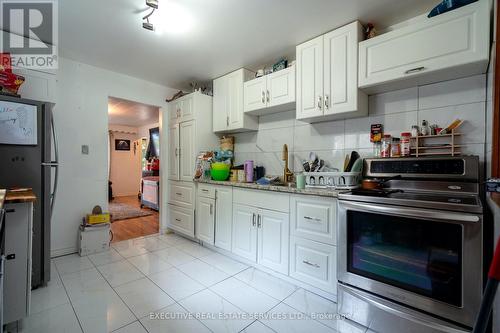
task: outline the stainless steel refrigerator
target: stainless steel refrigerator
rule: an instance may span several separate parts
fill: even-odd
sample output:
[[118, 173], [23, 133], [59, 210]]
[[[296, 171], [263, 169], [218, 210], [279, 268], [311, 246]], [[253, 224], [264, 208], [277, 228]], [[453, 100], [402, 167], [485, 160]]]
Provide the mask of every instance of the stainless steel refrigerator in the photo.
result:
[[0, 188], [32, 188], [37, 197], [34, 207], [32, 251], [32, 289], [45, 285], [50, 279], [50, 251], [51, 217], [54, 205], [58, 178], [58, 159], [57, 140], [52, 113], [52, 104], [36, 101], [0, 95]]

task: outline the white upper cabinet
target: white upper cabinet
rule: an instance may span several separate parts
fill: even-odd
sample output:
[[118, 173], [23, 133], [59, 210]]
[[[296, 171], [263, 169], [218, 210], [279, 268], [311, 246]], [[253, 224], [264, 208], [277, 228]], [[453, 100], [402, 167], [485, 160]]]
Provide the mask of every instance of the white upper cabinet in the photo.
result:
[[432, 18], [422, 17], [409, 24], [368, 40], [359, 43], [359, 60], [360, 64], [359, 81], [359, 87], [371, 93], [403, 88], [482, 73], [487, 70], [490, 42], [490, 1], [479, 1]]
[[366, 94], [358, 89], [358, 44], [362, 37], [362, 25], [357, 21], [297, 46], [296, 50], [297, 62], [297, 119], [313, 122], [335, 119], [342, 119], [363, 116], [367, 114], [368, 109], [367, 105], [368, 100]]
[[215, 79], [213, 83], [214, 94], [213, 99], [213, 132], [239, 132], [253, 130], [257, 130], [258, 126], [257, 118], [244, 114], [244, 96], [243, 85], [245, 81], [253, 77], [254, 73], [243, 68], [222, 77]]
[[321, 36], [297, 46], [296, 50], [297, 76], [297, 81], [296, 85], [297, 89], [296, 108], [297, 106], [296, 115], [297, 119], [303, 119], [323, 116], [322, 102], [323, 90], [323, 36]]
[[179, 98], [172, 102], [170, 109], [170, 123], [173, 124], [188, 121], [193, 119], [193, 107], [194, 101], [193, 103], [194, 96], [193, 94], [189, 94]]
[[262, 115], [290, 110], [294, 109], [295, 105], [295, 65], [268, 75], [251, 80], [244, 83], [244, 110], [246, 114], [258, 115]]

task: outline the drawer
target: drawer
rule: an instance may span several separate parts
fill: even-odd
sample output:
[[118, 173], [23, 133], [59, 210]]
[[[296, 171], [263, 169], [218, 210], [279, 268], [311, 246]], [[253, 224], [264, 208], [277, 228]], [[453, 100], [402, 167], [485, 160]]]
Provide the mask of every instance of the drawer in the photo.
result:
[[199, 183], [197, 187], [197, 195], [201, 197], [212, 198], [210, 199], [215, 199], [215, 197], [216, 187], [211, 185], [200, 183]]
[[249, 189], [233, 188], [233, 202], [245, 205], [250, 206], [289, 213], [289, 194], [280, 193], [262, 190], [253, 190]]
[[168, 205], [168, 227], [175, 231], [194, 238], [194, 221], [193, 210], [175, 206], [173, 205]]
[[337, 283], [336, 272], [336, 247], [297, 237], [291, 237], [290, 254], [290, 276], [296, 279], [328, 292], [336, 294]]
[[192, 208], [194, 203], [194, 189], [193, 184], [187, 183], [183, 183], [171, 182], [169, 186], [169, 203], [172, 204], [188, 208]]
[[336, 239], [337, 199], [294, 195], [290, 198], [291, 214], [291, 234], [297, 236], [325, 243], [332, 245], [336, 245]]

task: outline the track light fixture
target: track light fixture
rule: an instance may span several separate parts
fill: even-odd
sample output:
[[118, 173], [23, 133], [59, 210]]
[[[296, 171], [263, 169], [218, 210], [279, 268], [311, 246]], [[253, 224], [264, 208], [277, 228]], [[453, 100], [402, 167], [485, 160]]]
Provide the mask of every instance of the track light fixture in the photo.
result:
[[[155, 29], [154, 25], [149, 21], [150, 16], [158, 9], [158, 0], [146, 0], [146, 5], [151, 8], [151, 10], [147, 15], [143, 17], [143, 21], [142, 25], [144, 29], [152, 31], [156, 30]], [[144, 21], [145, 19], [145, 23]]]

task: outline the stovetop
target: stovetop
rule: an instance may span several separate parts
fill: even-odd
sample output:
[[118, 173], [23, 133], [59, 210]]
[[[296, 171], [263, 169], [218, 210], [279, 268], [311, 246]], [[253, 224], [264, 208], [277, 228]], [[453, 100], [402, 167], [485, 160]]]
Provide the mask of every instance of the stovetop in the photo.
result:
[[465, 212], [476, 213], [482, 213], [483, 209], [479, 196], [472, 194], [439, 193], [428, 191], [420, 191], [388, 188], [381, 190], [369, 190], [357, 189], [350, 192], [339, 194], [339, 200], [357, 201], [373, 203], [426, 208]]

